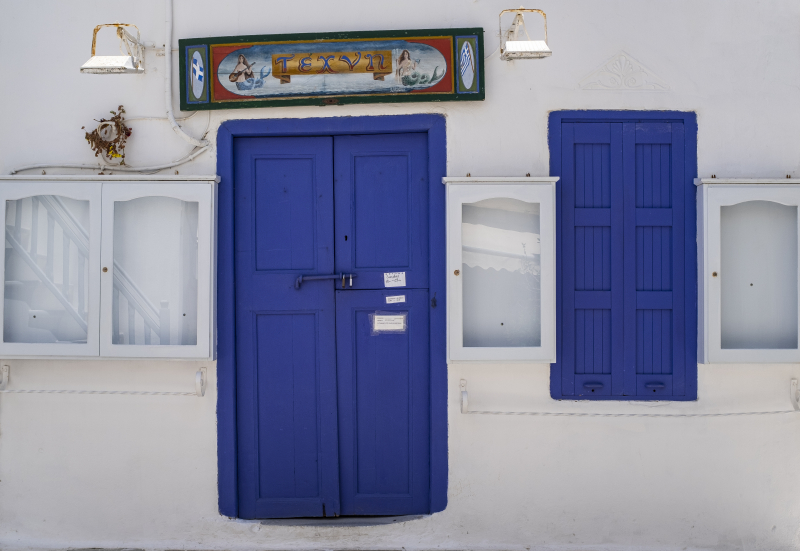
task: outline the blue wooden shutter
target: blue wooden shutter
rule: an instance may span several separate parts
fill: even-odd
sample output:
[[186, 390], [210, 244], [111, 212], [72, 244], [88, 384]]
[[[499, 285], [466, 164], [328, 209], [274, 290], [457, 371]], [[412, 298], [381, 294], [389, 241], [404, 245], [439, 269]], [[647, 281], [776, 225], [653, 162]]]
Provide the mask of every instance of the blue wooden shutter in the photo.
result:
[[552, 371], [551, 392], [554, 398], [609, 399], [694, 399], [695, 384], [686, 378], [696, 376], [695, 341], [696, 337], [694, 187], [686, 169], [684, 124], [680, 122], [641, 122], [621, 120], [617, 122], [566, 122], [561, 124], [560, 154], [559, 241], [559, 358]]

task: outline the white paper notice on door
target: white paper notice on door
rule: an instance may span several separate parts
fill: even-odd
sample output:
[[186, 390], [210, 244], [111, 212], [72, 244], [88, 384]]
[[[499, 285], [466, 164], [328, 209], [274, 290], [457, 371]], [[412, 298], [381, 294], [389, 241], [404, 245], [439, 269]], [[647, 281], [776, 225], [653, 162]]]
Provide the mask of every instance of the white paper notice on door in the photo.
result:
[[405, 272], [389, 272], [384, 274], [384, 283], [385, 287], [402, 287], [406, 286]]
[[386, 296], [385, 298], [386, 304], [405, 303], [406, 299], [405, 295], [396, 295], [394, 296]]
[[369, 314], [371, 329], [371, 336], [387, 333], [405, 333], [407, 329], [407, 312], [377, 312]]

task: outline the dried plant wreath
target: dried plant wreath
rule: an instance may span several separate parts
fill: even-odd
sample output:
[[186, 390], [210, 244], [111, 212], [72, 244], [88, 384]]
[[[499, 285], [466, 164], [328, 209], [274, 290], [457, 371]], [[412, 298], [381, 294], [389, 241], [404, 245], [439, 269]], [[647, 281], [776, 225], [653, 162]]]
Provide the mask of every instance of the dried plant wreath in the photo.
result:
[[112, 116], [109, 120], [104, 118], [99, 121], [99, 125], [91, 132], [86, 132], [85, 138], [94, 152], [96, 157], [102, 155], [105, 160], [121, 165], [125, 165], [125, 147], [127, 139], [132, 133], [131, 129], [125, 125], [124, 116], [125, 110], [121, 104], [116, 111], [110, 111]]

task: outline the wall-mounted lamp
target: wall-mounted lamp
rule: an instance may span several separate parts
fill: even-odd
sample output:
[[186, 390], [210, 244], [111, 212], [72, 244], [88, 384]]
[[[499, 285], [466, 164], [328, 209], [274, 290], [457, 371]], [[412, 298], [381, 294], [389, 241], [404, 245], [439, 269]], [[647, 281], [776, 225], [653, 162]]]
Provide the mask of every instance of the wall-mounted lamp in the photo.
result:
[[[80, 69], [81, 73], [104, 74], [139, 74], [144, 73], [144, 46], [141, 42], [139, 30], [135, 25], [117, 23], [111, 24], [104, 24], [96, 26], [93, 33], [91, 57]], [[97, 32], [103, 27], [116, 27], [116, 33], [120, 40], [120, 53], [127, 53], [127, 55], [113, 56], [95, 56]], [[134, 38], [124, 27], [135, 27], [138, 34]]]
[[[542, 10], [536, 9], [527, 9], [522, 8], [503, 10], [500, 14], [501, 59], [505, 60], [524, 59], [533, 59], [551, 56], [552, 52], [547, 44], [547, 30], [546, 15]], [[523, 14], [527, 12], [532, 12], [541, 14], [544, 20], [544, 41], [538, 40], [531, 40], [525, 27]], [[504, 33], [502, 27], [502, 16], [507, 13], [511, 13], [515, 14], [514, 20], [508, 30]], [[521, 27], [524, 30], [527, 40], [519, 40], [518, 34]]]

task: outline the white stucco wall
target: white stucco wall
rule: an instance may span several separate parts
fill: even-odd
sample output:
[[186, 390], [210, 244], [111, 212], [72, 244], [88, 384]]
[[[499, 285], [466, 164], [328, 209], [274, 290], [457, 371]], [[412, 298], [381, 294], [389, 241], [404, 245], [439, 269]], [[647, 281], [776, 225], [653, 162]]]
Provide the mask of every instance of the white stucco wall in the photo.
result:
[[[697, 403], [575, 403], [550, 400], [548, 365], [455, 365], [449, 367], [449, 505], [444, 512], [399, 525], [368, 527], [286, 527], [231, 520], [217, 514], [215, 365], [191, 362], [10, 361], [14, 388], [191, 390], [196, 367], [209, 365], [210, 387], [205, 398], [0, 394], [0, 548], [134, 547], [168, 549], [800, 549], [799, 415], [684, 418], [521, 417], [460, 415], [458, 380], [468, 379], [471, 405], [475, 409], [592, 412], [707, 412], [788, 410], [789, 379], [800, 376], [800, 365], [700, 365]], [[800, 177], [800, 6], [797, 2], [691, 1], [651, 2], [620, 0], [611, 2], [543, 0], [535, 6], [547, 11], [552, 59], [503, 63], [496, 54], [486, 61], [487, 100], [481, 103], [394, 104], [217, 111], [195, 115], [185, 126], [199, 136], [209, 119], [211, 141], [221, 121], [238, 118], [290, 118], [443, 112], [447, 116], [448, 174], [482, 176], [544, 175], [548, 174], [547, 113], [559, 109], [663, 109], [696, 111], [699, 125], [698, 174], [704, 177]], [[163, 1], [0, 1], [0, 174], [34, 162], [94, 162], [81, 129], [123, 103], [130, 117], [163, 115], [163, 59], [149, 51], [145, 76], [80, 75], [77, 68], [88, 59], [93, 25], [117, 20], [139, 24], [145, 41], [163, 43]], [[360, 0], [288, 2], [175, 0], [174, 48], [178, 38], [272, 33], [484, 26], [487, 51], [497, 47], [497, 13], [512, 6], [497, 0], [409, 0], [404, 3]], [[579, 82], [623, 49], [670, 86], [664, 92], [581, 90]], [[149, 165], [181, 157], [190, 149], [163, 121], [136, 121], [127, 152], [129, 165]], [[213, 151], [178, 169], [183, 174], [213, 174], [216, 162]]]

